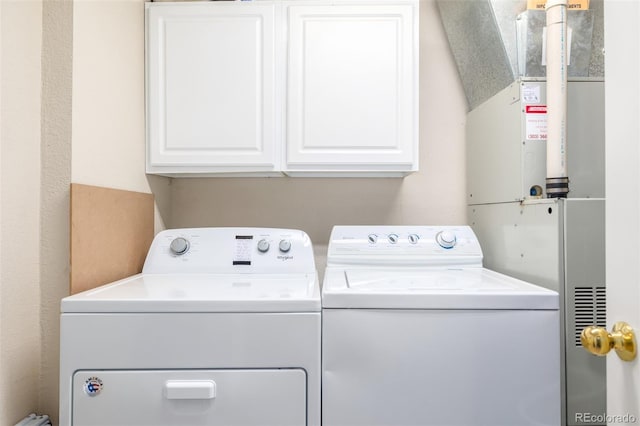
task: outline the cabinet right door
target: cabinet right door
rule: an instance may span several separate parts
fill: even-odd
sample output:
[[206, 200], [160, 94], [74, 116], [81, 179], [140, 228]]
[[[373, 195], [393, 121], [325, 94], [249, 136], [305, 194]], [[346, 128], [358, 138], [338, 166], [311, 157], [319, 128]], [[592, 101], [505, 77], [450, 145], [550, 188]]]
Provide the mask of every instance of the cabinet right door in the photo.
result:
[[287, 99], [285, 135], [286, 142], [285, 155], [286, 172], [293, 174], [298, 171], [334, 172], [381, 175], [404, 175], [418, 168], [418, 0], [341, 2], [299, 1], [286, 2], [284, 7], [287, 32]]

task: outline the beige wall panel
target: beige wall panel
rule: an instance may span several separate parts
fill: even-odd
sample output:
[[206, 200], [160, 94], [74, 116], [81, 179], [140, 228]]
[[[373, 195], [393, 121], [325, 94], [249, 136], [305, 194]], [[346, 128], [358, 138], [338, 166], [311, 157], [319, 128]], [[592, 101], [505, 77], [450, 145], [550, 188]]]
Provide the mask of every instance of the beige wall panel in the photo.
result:
[[141, 272], [146, 255], [154, 235], [153, 216], [153, 195], [149, 194], [76, 184], [71, 184], [71, 294], [93, 288]]

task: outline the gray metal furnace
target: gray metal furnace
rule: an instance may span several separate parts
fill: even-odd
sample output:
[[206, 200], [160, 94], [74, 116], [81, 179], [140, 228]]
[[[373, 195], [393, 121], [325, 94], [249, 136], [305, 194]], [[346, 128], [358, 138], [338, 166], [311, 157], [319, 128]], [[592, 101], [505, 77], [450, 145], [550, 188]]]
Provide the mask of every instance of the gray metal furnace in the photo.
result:
[[485, 265], [492, 269], [558, 291], [561, 303], [563, 404], [562, 425], [581, 425], [582, 413], [606, 413], [606, 362], [582, 349], [579, 336], [582, 329], [591, 325], [606, 326], [604, 158], [604, 85], [602, 81], [573, 81], [569, 83], [568, 134], [570, 185], [571, 191], [567, 199], [548, 199], [544, 191], [546, 147], [544, 115], [533, 110], [544, 107], [544, 81], [519, 80], [469, 113], [467, 120], [467, 184], [468, 220], [478, 237], [484, 252]]
[[467, 190], [468, 220], [483, 247], [485, 267], [558, 291], [561, 303], [561, 343], [563, 399], [561, 425], [570, 426], [581, 425], [585, 413], [606, 413], [606, 362], [582, 349], [579, 338], [582, 329], [591, 325], [605, 326], [606, 302], [604, 220], [605, 203], [604, 174], [604, 61], [603, 0], [591, 0], [588, 10], [575, 10], [567, 12], [567, 24], [571, 33], [568, 72], [567, 160], [570, 180], [568, 198], [548, 199], [545, 190], [546, 166], [546, 83], [543, 56], [545, 14], [543, 10], [528, 10], [526, 0], [437, 0], [442, 21], [462, 82], [470, 109], [467, 119]]

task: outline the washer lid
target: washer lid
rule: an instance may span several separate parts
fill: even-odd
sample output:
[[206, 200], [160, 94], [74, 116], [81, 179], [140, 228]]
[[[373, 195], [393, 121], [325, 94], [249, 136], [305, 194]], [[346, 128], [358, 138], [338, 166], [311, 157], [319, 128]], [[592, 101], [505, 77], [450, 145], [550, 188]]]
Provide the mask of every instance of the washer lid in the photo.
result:
[[557, 310], [559, 306], [558, 293], [484, 268], [444, 269], [355, 269], [346, 270], [328, 268], [326, 273], [322, 294], [322, 308], [363, 308], [386, 309], [476, 309]]
[[319, 312], [321, 307], [319, 287], [316, 274], [258, 276], [238, 274], [230, 275], [196, 274], [140, 274], [65, 298], [61, 302], [62, 313], [68, 313], [173, 312]]

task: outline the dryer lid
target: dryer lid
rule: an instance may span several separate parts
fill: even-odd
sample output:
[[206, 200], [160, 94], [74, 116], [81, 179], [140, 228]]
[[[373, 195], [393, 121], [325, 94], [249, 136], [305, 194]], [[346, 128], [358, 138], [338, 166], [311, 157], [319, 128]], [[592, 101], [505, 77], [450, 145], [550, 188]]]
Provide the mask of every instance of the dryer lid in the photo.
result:
[[272, 275], [265, 276], [246, 274], [215, 275], [211, 274], [140, 274], [91, 290], [86, 291], [63, 299], [60, 307], [63, 313], [84, 313], [193, 312], [319, 312], [321, 306], [317, 276], [313, 274], [287, 275]]
[[322, 294], [322, 308], [413, 309], [466, 309], [555, 310], [559, 308], [558, 293], [484, 268], [447, 269], [443, 268], [421, 269], [382, 268], [378, 269], [327, 269]]

